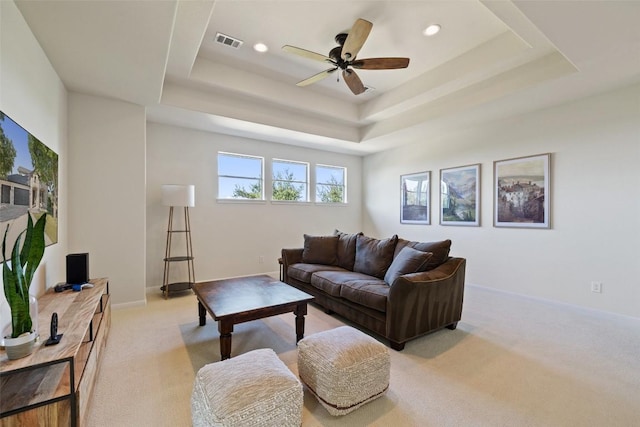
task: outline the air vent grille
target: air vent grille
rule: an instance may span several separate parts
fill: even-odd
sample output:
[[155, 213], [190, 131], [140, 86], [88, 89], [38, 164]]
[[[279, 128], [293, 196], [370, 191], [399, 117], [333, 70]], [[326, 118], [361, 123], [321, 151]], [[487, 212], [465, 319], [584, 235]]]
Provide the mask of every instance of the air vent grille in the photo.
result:
[[217, 33], [215, 39], [216, 42], [233, 48], [236, 49], [240, 48], [243, 43], [244, 42], [240, 40], [221, 33]]

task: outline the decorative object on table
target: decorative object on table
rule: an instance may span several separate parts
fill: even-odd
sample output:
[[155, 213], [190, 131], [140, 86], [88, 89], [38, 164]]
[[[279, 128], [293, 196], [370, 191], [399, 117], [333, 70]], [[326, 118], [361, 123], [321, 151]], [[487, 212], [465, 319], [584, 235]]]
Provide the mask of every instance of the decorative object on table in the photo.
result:
[[66, 257], [66, 283], [72, 285], [89, 283], [89, 253], [77, 253], [75, 254], [68, 254]]
[[480, 226], [480, 164], [475, 164], [460, 167], [440, 169], [440, 225]]
[[73, 285], [72, 284], [64, 283], [59, 283], [54, 286], [54, 291], [58, 293], [65, 291], [69, 289], [72, 289]]
[[46, 346], [55, 345], [59, 343], [61, 338], [62, 338], [63, 334], [57, 334], [58, 324], [58, 316], [56, 311], [52, 315], [50, 327], [50, 336], [45, 345]]
[[550, 228], [550, 153], [498, 161], [494, 161], [494, 227], [546, 228]]
[[401, 203], [400, 222], [410, 224], [430, 224], [430, 171], [411, 174], [401, 176]]
[[[161, 289], [165, 298], [168, 298], [171, 291], [182, 291], [190, 289], [195, 282], [194, 263], [191, 234], [189, 211], [189, 207], [195, 207], [195, 185], [162, 185], [162, 194], [163, 206], [170, 206], [167, 231], [166, 246], [164, 261], [164, 271], [163, 284]], [[186, 262], [187, 266], [187, 281], [170, 282], [170, 271], [172, 263], [179, 263]], [[171, 255], [174, 233], [184, 234], [185, 238], [185, 250], [184, 255], [176, 256]], [[183, 218], [182, 227], [175, 228], [174, 219], [174, 207], [183, 207]]]
[[[32, 216], [28, 214], [27, 228], [20, 233], [15, 241], [9, 260], [6, 256], [6, 242], [9, 226], [5, 230], [2, 247], [3, 265], [3, 281], [5, 297], [10, 306], [12, 331], [10, 336], [4, 337], [4, 344], [8, 359], [17, 359], [31, 354], [38, 333], [37, 324], [37, 300], [29, 294], [29, 289], [36, 270], [44, 254], [45, 242], [45, 229], [47, 214], [45, 213], [33, 224]], [[24, 244], [22, 240], [24, 236]]]

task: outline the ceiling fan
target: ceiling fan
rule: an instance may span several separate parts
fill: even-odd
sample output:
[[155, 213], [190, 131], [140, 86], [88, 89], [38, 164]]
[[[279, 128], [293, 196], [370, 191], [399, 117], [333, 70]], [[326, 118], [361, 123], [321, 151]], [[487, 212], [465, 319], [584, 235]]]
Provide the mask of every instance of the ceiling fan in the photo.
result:
[[348, 33], [340, 33], [335, 36], [335, 40], [339, 45], [331, 50], [327, 56], [297, 47], [286, 45], [282, 47], [283, 51], [314, 60], [332, 64], [334, 66], [297, 83], [297, 86], [306, 86], [323, 79], [340, 69], [345, 83], [356, 96], [362, 93], [367, 89], [359, 78], [354, 69], [378, 70], [407, 68], [409, 63], [409, 58], [392, 57], [357, 59], [355, 58], [365, 42], [374, 24], [364, 19], [357, 19]]

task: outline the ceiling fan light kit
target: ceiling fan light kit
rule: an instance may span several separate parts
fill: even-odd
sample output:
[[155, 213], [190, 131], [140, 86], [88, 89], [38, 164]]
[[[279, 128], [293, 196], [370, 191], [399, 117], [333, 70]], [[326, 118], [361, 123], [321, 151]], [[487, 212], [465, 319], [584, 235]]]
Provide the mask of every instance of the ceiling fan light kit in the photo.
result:
[[306, 86], [326, 78], [338, 69], [342, 70], [343, 79], [351, 91], [356, 95], [363, 94], [367, 89], [354, 69], [378, 70], [407, 68], [409, 64], [409, 58], [397, 58], [396, 57], [355, 59], [367, 39], [372, 28], [373, 24], [365, 19], [357, 19], [348, 33], [340, 33], [335, 36], [335, 41], [340, 45], [332, 49], [327, 56], [290, 45], [285, 45], [282, 49], [286, 52], [298, 55], [306, 58], [331, 64], [334, 66], [297, 83], [297, 86]]

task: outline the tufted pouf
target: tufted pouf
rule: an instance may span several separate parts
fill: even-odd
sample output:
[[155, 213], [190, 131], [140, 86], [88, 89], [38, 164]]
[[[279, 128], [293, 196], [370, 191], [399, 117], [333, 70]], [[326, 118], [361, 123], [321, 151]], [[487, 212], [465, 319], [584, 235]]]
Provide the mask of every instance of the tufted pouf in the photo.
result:
[[371, 337], [349, 326], [344, 326], [311, 335], [298, 342], [298, 367], [300, 378], [332, 416], [344, 415], [381, 396], [389, 388], [390, 368], [390, 356], [386, 347]]
[[201, 368], [197, 373], [191, 398], [192, 420], [194, 427], [231, 426], [300, 426], [302, 422], [303, 390], [301, 383], [271, 349], [259, 349], [219, 362], [209, 364]]

